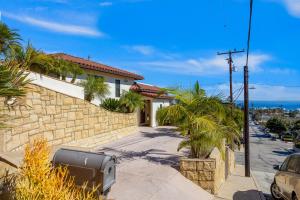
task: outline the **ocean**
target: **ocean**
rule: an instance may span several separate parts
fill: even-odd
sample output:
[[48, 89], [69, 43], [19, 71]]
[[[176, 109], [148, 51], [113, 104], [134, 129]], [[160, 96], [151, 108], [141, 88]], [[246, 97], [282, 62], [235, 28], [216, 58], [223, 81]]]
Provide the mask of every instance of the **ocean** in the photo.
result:
[[[249, 104], [249, 108], [258, 108], [262, 109], [275, 108], [281, 108], [285, 110], [300, 110], [300, 101], [250, 101]], [[237, 100], [236, 105], [241, 106], [243, 106], [243, 101], [238, 101]]]

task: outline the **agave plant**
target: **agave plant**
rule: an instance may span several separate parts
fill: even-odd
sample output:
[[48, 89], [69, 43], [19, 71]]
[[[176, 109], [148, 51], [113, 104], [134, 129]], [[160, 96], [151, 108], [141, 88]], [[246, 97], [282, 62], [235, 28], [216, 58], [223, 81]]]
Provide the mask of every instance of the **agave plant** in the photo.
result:
[[105, 97], [105, 95], [109, 94], [109, 92], [108, 85], [104, 82], [104, 78], [100, 77], [88, 76], [86, 80], [80, 82], [79, 85], [83, 87], [84, 87], [84, 92], [85, 100], [89, 101], [90, 102], [96, 97], [100, 98], [101, 99]]
[[101, 107], [105, 108], [106, 110], [113, 111], [118, 111], [120, 107], [120, 105], [121, 105], [119, 100], [117, 99], [112, 98], [108, 98], [104, 100], [103, 101], [101, 105]]
[[123, 93], [120, 98], [121, 109], [123, 112], [127, 112], [130, 113], [135, 112], [137, 108], [143, 108], [144, 106], [144, 102], [143, 97], [139, 94], [133, 91], [129, 91], [127, 92], [123, 92]]
[[178, 89], [170, 91], [174, 96], [178, 103], [161, 109], [158, 112], [157, 119], [160, 124], [170, 123], [177, 126], [183, 135], [187, 136], [187, 139], [179, 144], [178, 150], [185, 147], [190, 147], [192, 157], [199, 158], [207, 157], [213, 148], [217, 147], [222, 153], [223, 149], [221, 148], [224, 137], [229, 144], [239, 140], [240, 129], [236, 124], [233, 118], [229, 118], [227, 115], [226, 109], [218, 97], [208, 97], [200, 87], [197, 81], [193, 90], [182, 90]]

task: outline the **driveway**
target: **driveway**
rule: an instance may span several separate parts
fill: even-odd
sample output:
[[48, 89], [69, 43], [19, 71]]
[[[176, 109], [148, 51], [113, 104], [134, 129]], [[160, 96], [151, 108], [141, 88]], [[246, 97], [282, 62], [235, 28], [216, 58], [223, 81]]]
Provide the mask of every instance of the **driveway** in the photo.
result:
[[[269, 136], [260, 131], [257, 126], [251, 124], [250, 129], [250, 158], [252, 175], [253, 175], [257, 183], [262, 191], [266, 196], [266, 197], [270, 197], [270, 186], [274, 178], [276, 172], [273, 168], [273, 165], [277, 165], [282, 163], [286, 157], [289, 153], [290, 155], [293, 144], [284, 142], [279, 140], [273, 141], [269, 138]], [[236, 159], [238, 164], [244, 164], [244, 152], [236, 152]]]
[[109, 199], [124, 200], [162, 200], [166, 199], [179, 200], [200, 200], [213, 199], [213, 196], [181, 175], [178, 170], [179, 158], [187, 152], [177, 152], [177, 145], [184, 139], [171, 127], [163, 127], [155, 128], [142, 127], [138, 133], [119, 140], [115, 142], [105, 145], [98, 149], [98, 151], [105, 151], [107, 154], [116, 155], [118, 159], [117, 170], [117, 182], [113, 186], [108, 196]]

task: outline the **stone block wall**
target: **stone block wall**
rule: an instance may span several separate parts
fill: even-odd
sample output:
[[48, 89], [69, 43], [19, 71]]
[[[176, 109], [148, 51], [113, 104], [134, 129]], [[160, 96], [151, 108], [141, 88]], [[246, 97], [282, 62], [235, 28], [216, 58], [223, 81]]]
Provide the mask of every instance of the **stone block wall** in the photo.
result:
[[182, 158], [180, 161], [180, 171], [182, 174], [184, 176], [207, 191], [213, 194], [216, 192], [214, 185], [215, 180], [215, 176], [216, 162], [214, 159], [198, 159]]
[[229, 174], [232, 174], [235, 168], [235, 154], [233, 150], [232, 150], [228, 147], [226, 147], [228, 152], [228, 162], [227, 160], [229, 169]]
[[[181, 158], [180, 163], [180, 171], [182, 174], [184, 176], [207, 191], [213, 194], [217, 194], [221, 186], [225, 181], [225, 162], [224, 157], [218, 149], [219, 148], [214, 148], [210, 154], [209, 158], [205, 159], [201, 159]], [[229, 154], [227, 162], [228, 162], [228, 169], [231, 174], [234, 169], [235, 165], [235, 161], [234, 152], [229, 149]], [[224, 147], [225, 149], [225, 142]]]
[[0, 103], [0, 115], [6, 115], [7, 121], [7, 128], [3, 129], [0, 129], [0, 152], [14, 151], [24, 147], [24, 145], [36, 138], [44, 138], [48, 140], [51, 145], [58, 145], [101, 134], [118, 130], [131, 130], [135, 128], [137, 129], [137, 113], [127, 114], [110, 112], [100, 107], [83, 100], [65, 95], [36, 85], [30, 84], [30, 90], [25, 98], [26, 106], [17, 107], [13, 110], [9, 111], [7, 107], [4, 107], [3, 98]]
[[[217, 192], [222, 184], [223, 183], [225, 182], [225, 162], [224, 157], [225, 159], [225, 155], [222, 156], [222, 155], [218, 148], [214, 148], [211, 153], [209, 157], [210, 158], [214, 160], [215, 160], [216, 164], [215, 171], [214, 188], [214, 194], [217, 193]], [[224, 143], [224, 147], [225, 149], [225, 145]]]

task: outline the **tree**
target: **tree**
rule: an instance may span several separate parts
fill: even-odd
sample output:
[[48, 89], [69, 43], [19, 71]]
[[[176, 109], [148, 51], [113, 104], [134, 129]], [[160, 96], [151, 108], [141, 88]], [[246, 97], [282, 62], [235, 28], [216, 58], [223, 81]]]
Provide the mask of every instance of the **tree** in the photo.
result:
[[269, 119], [266, 124], [266, 127], [272, 132], [280, 134], [281, 133], [285, 131], [287, 131], [287, 127], [283, 120], [279, 118], [274, 117], [274, 118]]
[[54, 62], [53, 58], [52, 58], [41, 51], [37, 50], [30, 44], [28, 44], [25, 48], [18, 46], [14, 46], [11, 51], [7, 56], [8, 59], [21, 64], [31, 71], [46, 75], [50, 73], [60, 73], [54, 67]]
[[[3, 61], [5, 62], [0, 62], [0, 97], [4, 97], [6, 102], [12, 98], [14, 97], [18, 97], [25, 96], [27, 89], [27, 84], [31, 81], [27, 78], [28, 74], [28, 73], [25, 72], [26, 67], [25, 69], [21, 64], [10, 61]], [[0, 115], [0, 128], [1, 128], [5, 127], [5, 123], [6, 117], [5, 115]]]
[[229, 117], [228, 111], [229, 109], [224, 106], [218, 97], [207, 97], [204, 91], [199, 88], [199, 83], [196, 83], [193, 90], [184, 90], [180, 89], [170, 90], [169, 92], [173, 94], [178, 103], [170, 106], [159, 109], [157, 117], [159, 124], [170, 123], [178, 127], [182, 134], [187, 136], [187, 139], [179, 144], [178, 150], [184, 147], [190, 147], [192, 157], [199, 158], [207, 157], [213, 148], [216, 147], [222, 152], [222, 148], [223, 139], [227, 139], [227, 142], [232, 144], [234, 147], [234, 141], [239, 141], [240, 128], [234, 117]]
[[296, 120], [298, 121], [294, 122], [293, 127], [292, 125], [292, 130], [295, 131], [300, 131], [300, 120]]
[[128, 91], [130, 92], [123, 92], [120, 98], [121, 109], [125, 112], [126, 112], [130, 113], [135, 112], [136, 108], [143, 108], [144, 106], [144, 102], [143, 97], [139, 94], [133, 91]]
[[4, 56], [7, 55], [13, 46], [18, 46], [20, 45], [19, 40], [20, 42], [20, 37], [16, 30], [11, 29], [5, 24], [1, 22], [0, 23], [0, 56]]
[[52, 71], [55, 75], [56, 73], [58, 77], [65, 81], [67, 76], [70, 75], [70, 63], [62, 59], [54, 59], [54, 65], [53, 63], [55, 70], [52, 70]]
[[75, 83], [77, 76], [80, 75], [84, 74], [84, 72], [80, 67], [79, 65], [74, 63], [70, 63], [70, 69], [69, 69], [72, 76], [72, 78], [71, 83]]
[[83, 87], [84, 87], [84, 99], [90, 102], [96, 97], [100, 98], [100, 99], [105, 97], [105, 95], [109, 94], [109, 92], [108, 85], [104, 82], [104, 78], [100, 77], [88, 76], [86, 80], [80, 82], [79, 85]]

